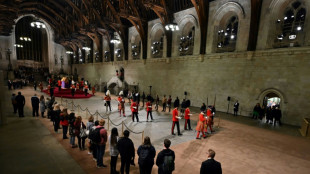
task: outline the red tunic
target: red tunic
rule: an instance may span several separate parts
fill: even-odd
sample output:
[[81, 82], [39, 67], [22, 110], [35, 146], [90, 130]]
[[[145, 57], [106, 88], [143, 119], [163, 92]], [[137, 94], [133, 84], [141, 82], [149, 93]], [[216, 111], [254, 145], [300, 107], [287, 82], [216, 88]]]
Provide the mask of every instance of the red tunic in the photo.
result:
[[138, 109], [136, 101], [135, 103], [134, 101], [131, 105], [131, 111], [134, 112], [138, 112]]
[[58, 80], [58, 86], [61, 86], [61, 82], [62, 84], [61, 80]]
[[178, 113], [178, 111], [176, 107], [172, 112], [172, 120], [175, 121], [179, 121], [178, 117], [177, 119]]
[[186, 108], [184, 118], [186, 119], [190, 119], [190, 115], [189, 117], [190, 112], [189, 108]]
[[118, 99], [119, 104], [118, 105], [119, 110], [124, 109], [124, 105], [125, 101], [122, 97], [119, 96]]
[[205, 126], [206, 118], [205, 119], [204, 114], [200, 113], [199, 116], [199, 120], [196, 127], [196, 131], [203, 131], [205, 127], [204, 124]]
[[148, 102], [146, 103], [147, 111], [152, 111], [152, 106], [151, 102]]
[[79, 89], [79, 83], [76, 84], [76, 89]]

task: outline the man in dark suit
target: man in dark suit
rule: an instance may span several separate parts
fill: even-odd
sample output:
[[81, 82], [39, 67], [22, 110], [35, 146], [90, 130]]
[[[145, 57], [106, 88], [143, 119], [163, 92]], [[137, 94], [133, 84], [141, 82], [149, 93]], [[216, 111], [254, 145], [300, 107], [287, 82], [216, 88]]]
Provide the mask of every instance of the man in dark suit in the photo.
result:
[[37, 116], [38, 117], [39, 116], [38, 112], [39, 108], [39, 103], [40, 103], [39, 99], [35, 93], [34, 96], [31, 97], [31, 101], [33, 112], [33, 117]]
[[237, 100], [234, 105], [234, 116], [237, 116], [238, 115], [239, 105], [238, 100]]
[[203, 162], [202, 163], [200, 171], [200, 174], [222, 174], [221, 164], [218, 162], [214, 160], [215, 155], [215, 151], [214, 151], [211, 149], [209, 149], [207, 153], [208, 155], [208, 160], [207, 160]]
[[24, 117], [24, 113], [23, 109], [25, 104], [25, 98], [22, 94], [21, 96], [21, 92], [18, 92], [18, 94], [15, 99], [17, 103], [17, 107], [19, 115], [19, 117]]

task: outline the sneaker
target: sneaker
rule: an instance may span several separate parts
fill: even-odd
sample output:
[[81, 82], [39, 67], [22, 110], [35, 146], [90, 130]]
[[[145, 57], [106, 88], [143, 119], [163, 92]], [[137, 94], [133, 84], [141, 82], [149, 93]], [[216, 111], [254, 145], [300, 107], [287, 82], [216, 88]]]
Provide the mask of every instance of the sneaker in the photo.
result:
[[196, 137], [196, 139], [200, 139], [202, 138]]
[[172, 133], [172, 135], [177, 135], [174, 133]]
[[88, 151], [88, 155], [91, 155], [93, 153], [89, 152]]

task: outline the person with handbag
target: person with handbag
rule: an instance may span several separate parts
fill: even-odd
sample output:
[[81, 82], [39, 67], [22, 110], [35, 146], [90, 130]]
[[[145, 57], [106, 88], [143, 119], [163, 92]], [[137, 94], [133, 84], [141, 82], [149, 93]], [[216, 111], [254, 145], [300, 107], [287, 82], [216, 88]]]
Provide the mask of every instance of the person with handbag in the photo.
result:
[[[86, 130], [88, 131], [87, 135], [89, 135], [89, 133], [92, 128], [95, 124], [94, 121], [94, 117], [92, 116], [90, 116], [86, 125]], [[88, 154], [92, 154], [93, 148], [92, 150], [91, 141], [89, 138], [88, 147]]]
[[46, 108], [45, 99], [43, 95], [41, 95], [40, 100], [40, 107], [39, 105], [40, 109], [40, 110], [42, 118], [44, 118], [44, 113]]
[[72, 111], [69, 115], [68, 122], [69, 120], [69, 130], [70, 140], [70, 144], [72, 148], [76, 148], [77, 146], [75, 143], [75, 134], [74, 125], [76, 117], [75, 118], [75, 113]]
[[77, 117], [74, 123], [74, 131], [75, 129], [74, 133], [75, 135], [78, 139], [78, 144], [80, 151], [85, 150], [85, 139], [87, 138], [86, 129], [86, 125], [82, 122], [82, 118], [81, 116], [77, 116]]

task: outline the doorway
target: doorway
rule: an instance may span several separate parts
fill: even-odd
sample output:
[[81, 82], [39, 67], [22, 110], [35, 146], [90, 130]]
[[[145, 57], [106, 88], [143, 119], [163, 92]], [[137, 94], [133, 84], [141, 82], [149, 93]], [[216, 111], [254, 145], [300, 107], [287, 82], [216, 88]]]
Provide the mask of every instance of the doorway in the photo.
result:
[[280, 107], [281, 99], [276, 93], [270, 92], [272, 93], [267, 93], [269, 94], [265, 95], [263, 102], [263, 104], [264, 108], [273, 107]]

